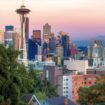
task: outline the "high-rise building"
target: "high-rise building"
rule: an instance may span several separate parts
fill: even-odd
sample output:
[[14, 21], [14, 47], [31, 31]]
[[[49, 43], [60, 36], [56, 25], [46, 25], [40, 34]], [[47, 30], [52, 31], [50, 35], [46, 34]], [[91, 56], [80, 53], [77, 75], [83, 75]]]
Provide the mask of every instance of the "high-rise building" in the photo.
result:
[[26, 17], [25, 29], [25, 33], [26, 43], [28, 41], [29, 37], [29, 19], [30, 18]]
[[0, 44], [4, 44], [4, 31], [2, 30], [0, 30]]
[[38, 53], [38, 45], [31, 39], [29, 39], [28, 42], [28, 60], [35, 60], [35, 57]]
[[[10, 42], [11, 42], [12, 38], [13, 40], [14, 27], [15, 26], [10, 25], [9, 26], [5, 26], [5, 32], [4, 39], [5, 45]], [[13, 43], [13, 42], [12, 41], [12, 43]]]
[[62, 35], [61, 39], [61, 43], [63, 47], [63, 54], [64, 58], [67, 57], [71, 56], [70, 55], [70, 50], [69, 37], [68, 35]]
[[57, 42], [56, 38], [52, 32], [51, 37], [49, 40], [49, 44], [50, 54], [55, 55], [56, 50], [56, 46]]
[[62, 59], [63, 55], [63, 46], [62, 48], [61, 44], [58, 44], [56, 47], [56, 55], [57, 57], [61, 57]]
[[67, 34], [66, 32], [60, 31], [59, 34], [58, 39], [58, 43], [60, 43], [62, 45], [63, 49], [63, 57], [66, 58], [70, 57], [70, 45], [71, 41], [70, 43], [70, 38]]
[[43, 27], [43, 52], [42, 50], [43, 58], [44, 58], [48, 55], [50, 54], [50, 49], [51, 45], [50, 47], [52, 41], [51, 40], [51, 27], [47, 22]]
[[105, 47], [103, 46], [102, 41], [98, 40], [95, 40], [93, 44], [94, 45], [89, 46], [88, 49], [88, 58], [90, 61], [91, 62], [92, 60], [91, 66], [93, 66], [97, 67], [103, 65], [105, 65], [105, 60], [104, 51]]
[[45, 40], [49, 40], [47, 39], [51, 38], [51, 27], [47, 22], [43, 27], [43, 39]]
[[56, 47], [56, 61], [57, 65], [61, 65], [62, 64], [63, 54], [63, 46], [62, 48], [61, 44], [58, 44]]
[[21, 53], [19, 59], [20, 62], [25, 64], [27, 67], [27, 48], [26, 39], [25, 30], [26, 26], [25, 28], [26, 24], [27, 16], [25, 15], [29, 14], [30, 10], [25, 7], [25, 5], [22, 5], [18, 10], [17, 8], [16, 13], [20, 15], [20, 19], [21, 25], [20, 23], [21, 27], [21, 45], [19, 51], [20, 49]]
[[10, 25], [9, 26], [5, 26], [5, 32], [8, 31], [14, 31], [14, 26]]
[[14, 47], [14, 40], [15, 32], [13, 31], [6, 31], [5, 34], [5, 45], [7, 48], [10, 47]]
[[10, 47], [10, 46], [15, 48], [15, 49], [19, 50], [19, 45], [20, 37], [19, 33], [18, 33], [14, 30], [14, 26], [10, 25], [9, 26], [5, 26], [5, 30], [4, 39], [5, 45], [6, 47]]
[[20, 40], [21, 36], [20, 38], [20, 33], [16, 32], [14, 34], [14, 48], [19, 51]]
[[33, 30], [32, 40], [34, 41], [41, 46], [41, 30]]

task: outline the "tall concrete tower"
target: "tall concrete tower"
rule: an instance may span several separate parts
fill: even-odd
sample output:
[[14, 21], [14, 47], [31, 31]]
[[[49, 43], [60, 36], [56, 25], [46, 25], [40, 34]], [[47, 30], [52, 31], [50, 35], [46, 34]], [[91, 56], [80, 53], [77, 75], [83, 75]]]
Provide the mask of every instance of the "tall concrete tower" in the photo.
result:
[[21, 53], [19, 58], [19, 62], [20, 60], [23, 64], [27, 65], [27, 50], [26, 43], [25, 32], [25, 28], [27, 16], [25, 15], [29, 14], [30, 10], [25, 7], [24, 2], [23, 4], [20, 8], [16, 10], [16, 13], [19, 14], [20, 18], [21, 26], [21, 38], [20, 49]]
[[47, 22], [43, 27], [43, 39], [45, 40], [49, 40], [47, 39], [51, 38], [51, 27]]

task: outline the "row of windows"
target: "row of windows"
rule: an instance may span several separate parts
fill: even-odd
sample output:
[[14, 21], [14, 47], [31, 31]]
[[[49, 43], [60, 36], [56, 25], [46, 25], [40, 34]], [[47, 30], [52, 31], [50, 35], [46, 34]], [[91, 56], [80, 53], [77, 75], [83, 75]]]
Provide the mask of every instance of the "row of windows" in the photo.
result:
[[68, 83], [64, 83], [64, 85], [68, 85]]
[[[92, 84], [92, 82], [84, 82], [84, 84]], [[93, 83], [96, 84], [96, 82]]]
[[68, 89], [68, 87], [64, 87], [64, 89]]
[[[82, 84], [92, 84], [93, 82], [89, 81], [90, 82], [82, 82]], [[77, 82], [72, 85], [79, 85], [80, 84], [81, 86], [81, 82], [77, 83]], [[95, 81], [94, 84], [96, 84], [96, 83]]]
[[64, 91], [64, 93], [68, 93], [68, 91]]
[[66, 97], [68, 97], [68, 95], [63, 95]]
[[64, 79], [64, 81], [68, 81], [68, 79]]

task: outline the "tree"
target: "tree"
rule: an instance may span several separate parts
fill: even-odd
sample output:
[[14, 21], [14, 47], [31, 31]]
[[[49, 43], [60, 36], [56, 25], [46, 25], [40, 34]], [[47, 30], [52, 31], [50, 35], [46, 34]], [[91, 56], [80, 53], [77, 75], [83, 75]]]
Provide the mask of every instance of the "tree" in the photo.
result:
[[19, 52], [15, 50], [12, 48], [5, 48], [4, 46], [0, 45], [0, 103], [4, 105], [18, 105], [20, 100], [21, 95], [26, 92], [32, 91], [34, 88], [34, 79], [30, 76], [29, 72], [25, 69], [24, 65], [18, 63], [17, 60], [17, 59]]
[[36, 71], [31, 69], [27, 70], [26, 69], [24, 65], [17, 62], [17, 59], [19, 52], [12, 48], [6, 48], [2, 45], [0, 45], [0, 105], [25, 105], [25, 104], [21, 102], [20, 97], [25, 93], [39, 93], [39, 97], [41, 94], [45, 94], [41, 96], [44, 96], [48, 97], [55, 96], [56, 94], [55, 87], [52, 86], [49, 81], [45, 79], [46, 80], [41, 80], [39, 77], [39, 75], [40, 73]]
[[[38, 97], [43, 97], [44, 96], [45, 98], [49, 98], [54, 96], [57, 96], [56, 87], [53, 86], [46, 78], [42, 80], [42, 79], [40, 79], [40, 73], [42, 72], [38, 70], [33, 70], [33, 69], [29, 70], [29, 74], [30, 74], [30, 76], [34, 78], [34, 82], [35, 84], [34, 84], [34, 88], [35, 88], [35, 94], [37, 94], [38, 95]], [[39, 99], [42, 99], [42, 98], [39, 98]], [[46, 96], [46, 97], [45, 97]]]
[[100, 76], [99, 78], [98, 76], [97, 83], [97, 84], [93, 86], [87, 88], [83, 87], [80, 88], [78, 92], [79, 96], [78, 104], [79, 102], [80, 104], [81, 105], [105, 105], [105, 76]]

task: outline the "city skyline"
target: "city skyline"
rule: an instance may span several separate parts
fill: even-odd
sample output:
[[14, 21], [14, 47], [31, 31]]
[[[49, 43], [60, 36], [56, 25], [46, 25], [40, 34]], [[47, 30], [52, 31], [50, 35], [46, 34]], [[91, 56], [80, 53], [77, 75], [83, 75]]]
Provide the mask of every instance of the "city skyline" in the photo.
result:
[[[33, 29], [40, 29], [42, 30], [44, 24], [47, 22], [52, 26], [52, 32], [54, 32], [57, 36], [57, 33], [61, 30], [68, 33], [73, 39], [80, 38], [78, 39], [90, 38], [94, 37], [98, 35], [105, 35], [105, 8], [104, 3], [105, 5], [105, 0], [100, 0], [102, 1], [96, 0], [90, 0], [92, 1], [86, 0], [64, 0], [25, 0], [25, 5], [33, 12], [31, 12], [29, 17], [30, 25], [30, 34], [31, 34]], [[16, 8], [19, 8], [22, 3], [22, 0], [2, 0], [4, 1], [0, 1], [0, 10], [1, 16], [0, 23], [0, 29], [4, 28], [5, 25], [13, 25], [17, 28], [15, 29], [19, 29], [20, 25], [19, 17], [17, 16], [15, 12]], [[7, 7], [9, 8], [6, 8]]]

